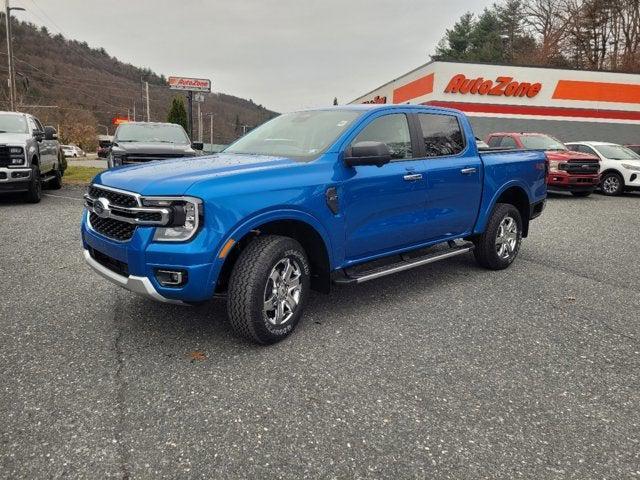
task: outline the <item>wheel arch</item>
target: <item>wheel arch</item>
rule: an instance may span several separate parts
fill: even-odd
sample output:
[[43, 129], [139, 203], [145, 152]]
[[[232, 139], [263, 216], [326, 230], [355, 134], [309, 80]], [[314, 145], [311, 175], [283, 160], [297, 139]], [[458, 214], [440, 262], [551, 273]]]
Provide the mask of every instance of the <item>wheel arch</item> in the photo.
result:
[[517, 183], [511, 183], [506, 185], [500, 190], [496, 192], [488, 208], [484, 213], [484, 218], [482, 223], [477, 230], [484, 230], [497, 203], [506, 203], [515, 206], [519, 211], [522, 221], [522, 237], [528, 237], [530, 214], [530, 208], [531, 202], [526, 190], [523, 186]]
[[233, 239], [233, 246], [224, 256], [224, 260], [219, 272], [215, 290], [219, 293], [225, 291], [234, 265], [242, 252], [250, 242], [259, 236], [268, 234], [286, 236], [294, 239], [300, 243], [307, 255], [311, 269], [311, 288], [324, 293], [329, 293], [331, 282], [330, 275], [332, 262], [330, 240], [321, 224], [312, 216], [303, 212], [289, 211], [264, 213], [245, 222], [237, 228], [221, 242], [216, 254], [217, 258], [220, 258], [221, 253], [228, 243]]

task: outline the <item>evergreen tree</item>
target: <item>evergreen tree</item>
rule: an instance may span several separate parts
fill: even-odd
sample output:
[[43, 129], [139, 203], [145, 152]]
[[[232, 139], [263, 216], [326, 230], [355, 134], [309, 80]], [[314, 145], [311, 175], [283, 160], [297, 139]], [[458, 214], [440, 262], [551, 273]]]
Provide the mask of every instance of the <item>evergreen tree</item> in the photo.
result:
[[437, 46], [435, 54], [432, 57], [433, 60], [467, 60], [471, 44], [471, 39], [474, 29], [475, 23], [473, 13], [467, 12], [457, 21], [451, 29], [447, 29], [444, 37]]
[[339, 105], [338, 104], [338, 100], [337, 97], [334, 97], [333, 104], [335, 106]]
[[183, 99], [180, 95], [173, 98], [170, 110], [167, 118], [167, 122], [176, 124], [181, 125], [188, 132], [188, 127], [187, 114]]
[[505, 57], [505, 43], [501, 29], [501, 25], [495, 10], [485, 9], [478, 19], [473, 29], [471, 36], [471, 59], [475, 61], [498, 63], [504, 61]]

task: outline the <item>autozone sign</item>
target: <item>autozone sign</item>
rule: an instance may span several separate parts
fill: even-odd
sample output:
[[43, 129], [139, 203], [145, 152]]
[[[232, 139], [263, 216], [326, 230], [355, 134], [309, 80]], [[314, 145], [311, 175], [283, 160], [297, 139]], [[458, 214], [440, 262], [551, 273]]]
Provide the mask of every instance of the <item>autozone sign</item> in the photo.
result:
[[170, 89], [191, 91], [206, 92], [211, 92], [211, 81], [208, 79], [204, 79], [181, 77], [177, 77], [171, 76], [168, 80], [169, 85]]
[[538, 82], [536, 83], [514, 81], [514, 77], [504, 76], [498, 76], [495, 80], [487, 80], [481, 76], [474, 79], [469, 79], [463, 74], [458, 74], [452, 77], [443, 93], [482, 95], [513, 97], [524, 97], [533, 98], [539, 94], [542, 88], [542, 84]]

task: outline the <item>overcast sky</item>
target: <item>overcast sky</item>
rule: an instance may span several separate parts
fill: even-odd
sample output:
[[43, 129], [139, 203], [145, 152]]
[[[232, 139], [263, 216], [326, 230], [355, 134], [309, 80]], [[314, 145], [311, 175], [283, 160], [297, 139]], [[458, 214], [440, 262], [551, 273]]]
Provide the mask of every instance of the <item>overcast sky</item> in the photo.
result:
[[50, 31], [83, 41], [94, 47], [102, 47], [122, 61], [151, 69], [160, 74], [191, 76], [212, 79], [213, 90], [247, 98], [279, 112], [327, 104], [336, 96], [343, 104], [426, 62], [446, 29], [468, 10], [478, 12], [493, 1], [486, 0], [134, 0], [11, 0], [11, 5], [25, 7], [27, 12], [14, 12], [15, 17], [48, 27]]

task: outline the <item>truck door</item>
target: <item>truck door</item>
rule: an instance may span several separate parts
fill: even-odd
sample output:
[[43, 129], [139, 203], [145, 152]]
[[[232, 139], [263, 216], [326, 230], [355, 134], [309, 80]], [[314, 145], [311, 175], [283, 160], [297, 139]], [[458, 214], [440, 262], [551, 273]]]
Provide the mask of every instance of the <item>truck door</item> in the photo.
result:
[[[38, 147], [38, 152], [39, 166], [41, 173], [45, 173], [51, 170], [53, 165], [52, 164], [51, 156], [48, 150], [48, 142], [42, 137], [41, 141], [37, 141]], [[44, 130], [42, 126], [38, 120], [31, 116], [27, 116], [29, 131], [33, 134], [34, 131], [42, 132], [44, 136]], [[35, 135], [34, 138], [35, 141]]]
[[434, 240], [455, 236], [464, 236], [472, 231], [478, 214], [482, 191], [482, 164], [475, 145], [466, 145], [467, 137], [457, 116], [448, 114], [419, 114], [415, 116], [423, 138], [422, 152], [426, 166], [427, 196], [425, 239]]
[[350, 177], [343, 183], [345, 214], [345, 253], [347, 260], [356, 260], [404, 247], [423, 240], [424, 213], [426, 197], [425, 162], [414, 157], [407, 115], [403, 113], [383, 113], [369, 122], [351, 141], [351, 145], [363, 141], [376, 141], [385, 143], [392, 151], [392, 161], [382, 167], [370, 166], [360, 166], [349, 170]]

